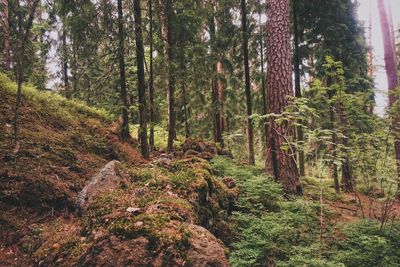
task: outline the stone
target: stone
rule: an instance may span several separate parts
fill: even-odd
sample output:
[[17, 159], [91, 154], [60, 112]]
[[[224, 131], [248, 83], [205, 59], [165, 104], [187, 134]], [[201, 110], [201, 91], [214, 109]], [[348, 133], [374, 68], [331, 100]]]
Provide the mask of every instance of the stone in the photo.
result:
[[76, 204], [80, 213], [89, 205], [93, 197], [101, 193], [115, 189], [121, 187], [122, 184], [126, 183], [126, 181], [116, 173], [116, 165], [119, 161], [113, 160], [104, 166], [96, 175], [91, 178], [89, 182], [82, 190], [78, 195]]
[[206, 229], [200, 226], [192, 224], [186, 224], [191, 234], [189, 240], [190, 246], [189, 250], [187, 254], [187, 262], [190, 262], [191, 266], [206, 267], [210, 266], [227, 267], [229, 266], [227, 258], [225, 254], [225, 249], [223, 243], [219, 240]]

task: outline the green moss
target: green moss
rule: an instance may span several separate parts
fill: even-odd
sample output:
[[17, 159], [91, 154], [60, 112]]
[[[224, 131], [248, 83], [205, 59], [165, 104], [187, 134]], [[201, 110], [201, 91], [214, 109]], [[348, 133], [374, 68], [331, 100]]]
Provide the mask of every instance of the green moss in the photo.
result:
[[[62, 119], [74, 120], [83, 116], [91, 117], [107, 121], [112, 121], [113, 117], [106, 110], [87, 106], [84, 102], [75, 100], [69, 100], [58, 94], [47, 91], [38, 90], [33, 86], [25, 83], [22, 88], [22, 94], [23, 98], [31, 102], [39, 108], [37, 110], [45, 111], [53, 116], [57, 116]], [[4, 73], [0, 73], [0, 87], [7, 91], [8, 94], [16, 95], [17, 90], [17, 85], [8, 78]], [[63, 126], [63, 123], [59, 124]]]

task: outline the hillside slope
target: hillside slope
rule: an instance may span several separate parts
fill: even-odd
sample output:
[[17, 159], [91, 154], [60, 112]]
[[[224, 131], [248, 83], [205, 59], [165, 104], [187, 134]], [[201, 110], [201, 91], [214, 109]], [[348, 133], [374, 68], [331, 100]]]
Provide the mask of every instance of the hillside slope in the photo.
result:
[[[81, 103], [67, 100], [56, 94], [40, 91], [28, 86], [23, 87], [20, 127], [20, 148], [17, 155], [12, 154], [12, 126], [16, 87], [5, 75], [0, 75], [0, 116], [2, 129], [0, 139], [0, 266], [56, 265], [60, 266], [82, 265], [86, 266], [105, 265], [158, 266], [197, 265], [201, 262], [227, 266], [224, 244], [211, 233], [224, 237], [223, 219], [237, 191], [229, 189], [212, 174], [212, 170], [207, 161], [194, 155], [208, 158], [212, 155], [208, 152], [198, 153], [187, 144], [190, 156], [185, 156], [183, 152], [154, 158], [151, 162], [143, 160], [137, 151], [134, 139], [124, 144], [117, 137], [118, 122], [112, 124], [112, 117], [104, 111], [88, 107]], [[95, 176], [110, 180], [110, 184], [91, 196], [81, 215], [77, 216], [77, 198], [79, 193]], [[119, 182], [113, 186], [110, 175]]]

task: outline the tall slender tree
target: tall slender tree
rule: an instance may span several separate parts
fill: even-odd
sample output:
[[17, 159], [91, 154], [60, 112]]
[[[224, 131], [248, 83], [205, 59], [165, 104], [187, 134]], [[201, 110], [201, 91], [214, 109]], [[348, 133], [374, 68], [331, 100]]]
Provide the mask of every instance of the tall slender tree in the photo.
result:
[[[300, 78], [301, 78], [300, 68], [301, 62], [300, 63], [299, 40], [298, 20], [297, 9], [296, 0], [291, 0], [292, 2], [293, 25], [294, 41], [294, 63], [295, 85], [295, 95], [298, 99], [302, 97], [301, 86], [301, 82]], [[305, 161], [304, 150], [300, 147], [298, 153], [299, 157], [298, 157], [300, 177], [305, 175]], [[300, 121], [299, 125], [301, 125], [297, 127], [297, 141], [302, 143], [304, 140], [304, 136], [303, 129], [301, 121]]]
[[[267, 74], [268, 98], [268, 113], [272, 113], [278, 115], [283, 113], [285, 109], [289, 104], [289, 97], [293, 96], [292, 85], [291, 48], [289, 22], [289, 0], [267, 0], [267, 15], [268, 19], [267, 28], [267, 61], [268, 65]], [[269, 120], [268, 133], [272, 164], [275, 178], [283, 184], [283, 188], [286, 193], [293, 194], [302, 194], [302, 186], [299, 178], [299, 174], [295, 159], [294, 151], [289, 148], [289, 152], [281, 147], [295, 136], [293, 127], [286, 122], [279, 124], [273, 116]]]
[[252, 117], [252, 101], [250, 83], [250, 74], [249, 61], [248, 40], [247, 17], [247, 13], [246, 0], [241, 0], [242, 25], [242, 44], [244, 65], [245, 79], [245, 93], [246, 97], [247, 117], [247, 130], [248, 146], [248, 150], [249, 164], [253, 165], [255, 164], [254, 145], [254, 136], [252, 120], [251, 115]]
[[120, 96], [122, 104], [122, 119], [123, 119], [121, 131], [119, 136], [124, 140], [130, 138], [129, 125], [129, 117], [128, 113], [129, 107], [127, 95], [126, 83], [125, 64], [125, 37], [123, 23], [123, 13], [122, 0], [117, 0], [118, 18], [118, 36], [119, 44], [118, 55], [119, 61], [120, 83]]
[[4, 45], [3, 49], [4, 59], [4, 69], [6, 70], [10, 70], [11, 65], [10, 44], [10, 35], [9, 14], [9, 1], [7, 0], [3, 0], [3, 16], [2, 21], [3, 39]]
[[176, 133], [175, 130], [176, 123], [175, 102], [175, 89], [174, 66], [174, 20], [173, 22], [174, 14], [173, 4], [172, 0], [165, 0], [164, 3], [165, 16], [164, 17], [165, 31], [167, 46], [167, 62], [168, 66], [167, 89], [168, 115], [168, 136], [167, 147], [168, 151], [174, 151], [174, 146], [173, 146]]
[[22, 85], [24, 78], [26, 57], [25, 53], [27, 44], [30, 38], [31, 30], [35, 16], [36, 10], [41, 0], [35, 0], [28, 5], [28, 18], [25, 24], [24, 22], [24, 14], [21, 10], [20, 2], [21, 1], [17, 0], [18, 18], [18, 48], [16, 52], [16, 59], [17, 93], [16, 104], [14, 112], [14, 120], [13, 124], [14, 136], [14, 145], [15, 143], [14, 153], [18, 153], [19, 149], [19, 110], [21, 102], [22, 90]]
[[[389, 103], [389, 107], [392, 108], [398, 99], [395, 91], [399, 85], [395, 55], [393, 44], [392, 34], [391, 33], [390, 24], [385, 6], [384, 0], [378, 0], [378, 6], [380, 17], [381, 30], [383, 35], [384, 55], [385, 66], [388, 83]], [[398, 184], [398, 191], [400, 188], [400, 138], [399, 134], [400, 130], [400, 120], [397, 109], [392, 115], [392, 130], [395, 141], [395, 154], [397, 166]]]
[[149, 158], [149, 149], [147, 137], [147, 112], [145, 83], [144, 62], [144, 50], [142, 34], [142, 25], [140, 0], [134, 0], [134, 9], [136, 49], [137, 75], [138, 80], [137, 84], [138, 88], [139, 116], [140, 125], [139, 130], [139, 136], [141, 148], [141, 153], [144, 158]]
[[148, 0], [149, 16], [149, 50], [150, 55], [149, 56], [150, 60], [149, 67], [149, 108], [150, 118], [149, 116], [150, 129], [149, 142], [150, 150], [153, 150], [154, 146], [154, 125], [155, 121], [154, 100], [154, 81], [153, 60], [153, 7], [152, 0]]

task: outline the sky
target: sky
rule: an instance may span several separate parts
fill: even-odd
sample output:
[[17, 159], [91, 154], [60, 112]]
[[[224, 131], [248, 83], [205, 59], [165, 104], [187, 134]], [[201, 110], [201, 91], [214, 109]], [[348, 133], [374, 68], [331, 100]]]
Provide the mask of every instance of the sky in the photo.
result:
[[[387, 80], [384, 65], [384, 53], [381, 29], [380, 26], [379, 14], [377, 6], [377, 0], [358, 0], [359, 5], [358, 12], [359, 19], [364, 23], [365, 31], [366, 35], [368, 35], [369, 19], [371, 13], [372, 21], [372, 38], [371, 42], [373, 50], [375, 71], [374, 70], [375, 81], [376, 105], [375, 112], [380, 115], [384, 114], [385, 107], [387, 106]], [[398, 31], [400, 24], [400, 0], [385, 0], [387, 5], [391, 10], [395, 32]], [[396, 33], [397, 41], [399, 36]]]

